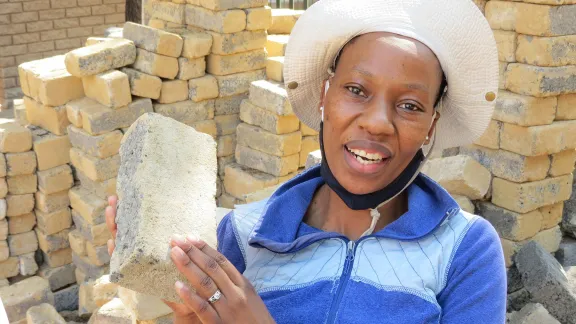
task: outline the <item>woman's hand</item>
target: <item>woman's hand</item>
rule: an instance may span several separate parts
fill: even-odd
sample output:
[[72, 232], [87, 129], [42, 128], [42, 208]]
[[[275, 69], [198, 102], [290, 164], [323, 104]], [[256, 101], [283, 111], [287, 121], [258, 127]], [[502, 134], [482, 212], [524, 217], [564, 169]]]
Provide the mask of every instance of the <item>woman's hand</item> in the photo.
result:
[[[189, 237], [185, 239], [180, 237], [173, 237], [172, 244], [171, 257], [177, 268], [186, 278], [193, 289], [180, 282], [175, 283], [176, 290], [187, 308], [194, 313], [203, 324], [224, 323], [275, 323], [264, 303], [251, 284], [234, 266], [228, 259], [202, 241]], [[219, 294], [221, 298], [209, 303], [210, 298]]]
[[115, 246], [115, 241], [117, 230], [117, 226], [115, 222], [117, 203], [117, 196], [108, 196], [108, 205], [105, 210], [105, 219], [107, 227], [113, 237], [107, 241], [107, 246], [109, 255], [111, 256], [114, 250]]

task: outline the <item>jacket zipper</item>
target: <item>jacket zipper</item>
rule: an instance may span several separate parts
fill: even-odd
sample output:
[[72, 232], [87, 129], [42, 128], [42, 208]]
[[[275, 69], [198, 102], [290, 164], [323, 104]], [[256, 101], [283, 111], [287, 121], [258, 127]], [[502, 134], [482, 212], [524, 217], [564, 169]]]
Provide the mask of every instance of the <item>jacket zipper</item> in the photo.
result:
[[338, 287], [336, 299], [334, 300], [330, 310], [328, 319], [327, 323], [335, 323], [338, 310], [345, 290], [348, 282], [351, 276], [351, 271], [352, 271], [355, 252], [357, 243], [351, 240], [347, 242], [347, 250], [346, 259], [342, 275]]

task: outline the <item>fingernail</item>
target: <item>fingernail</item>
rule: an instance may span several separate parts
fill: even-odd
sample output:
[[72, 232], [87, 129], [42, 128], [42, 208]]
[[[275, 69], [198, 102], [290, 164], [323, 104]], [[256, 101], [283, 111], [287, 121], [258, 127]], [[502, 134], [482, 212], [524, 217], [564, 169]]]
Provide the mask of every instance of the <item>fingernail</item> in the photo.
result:
[[185, 254], [180, 247], [173, 247], [171, 250], [171, 254], [175, 260], [175, 261], [182, 262], [184, 261], [187, 256]]
[[188, 241], [194, 244], [196, 244], [200, 242], [201, 240], [197, 237], [193, 235], [188, 235], [186, 238]]
[[185, 239], [182, 235], [174, 234], [173, 236], [172, 234], [171, 240], [178, 245], [181, 245], [186, 244], [186, 237]]
[[177, 290], [183, 290], [184, 288], [184, 284], [180, 281], [176, 281], [175, 286]]

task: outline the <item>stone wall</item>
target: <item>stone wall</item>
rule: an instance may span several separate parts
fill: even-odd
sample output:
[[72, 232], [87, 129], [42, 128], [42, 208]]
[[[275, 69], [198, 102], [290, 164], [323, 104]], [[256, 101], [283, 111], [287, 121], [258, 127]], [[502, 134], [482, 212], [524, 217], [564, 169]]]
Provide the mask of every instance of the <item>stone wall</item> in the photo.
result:
[[17, 71], [17, 66], [25, 62], [36, 60], [66, 53], [71, 49], [81, 47], [89, 36], [103, 35], [106, 28], [113, 26], [120, 26], [125, 20], [125, 0], [25, 0], [21, 1], [1, 0], [0, 6], [0, 109], [11, 109], [13, 100], [23, 97]]

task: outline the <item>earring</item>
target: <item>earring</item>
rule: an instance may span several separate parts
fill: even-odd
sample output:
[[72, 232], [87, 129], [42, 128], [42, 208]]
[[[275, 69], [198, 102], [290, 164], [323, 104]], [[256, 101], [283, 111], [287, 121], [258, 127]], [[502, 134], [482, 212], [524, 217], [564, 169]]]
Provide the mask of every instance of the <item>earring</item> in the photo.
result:
[[429, 140], [429, 136], [426, 136], [426, 140], [428, 141]]

